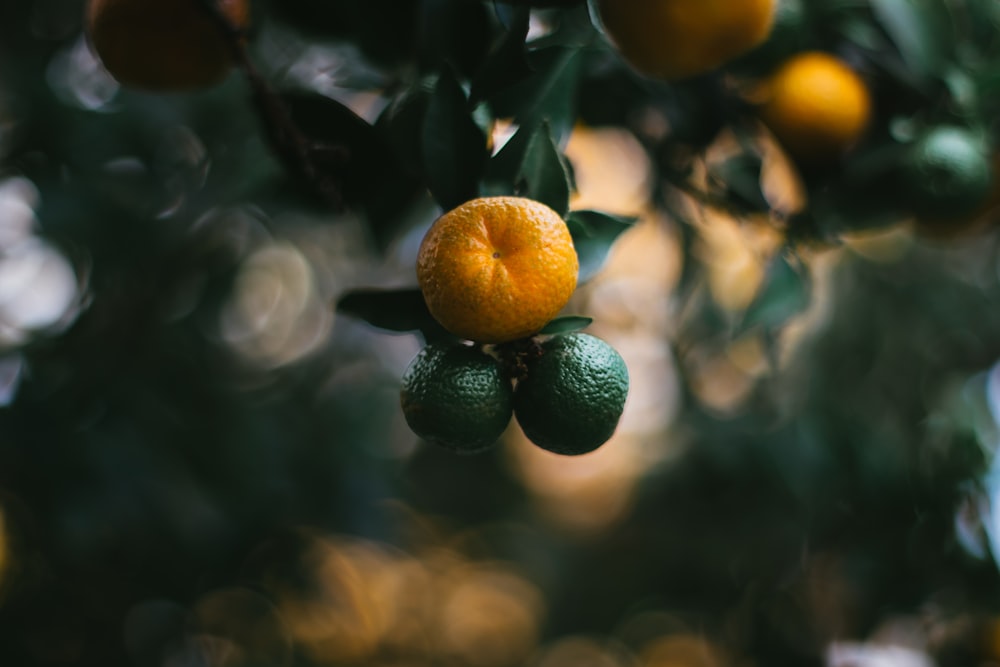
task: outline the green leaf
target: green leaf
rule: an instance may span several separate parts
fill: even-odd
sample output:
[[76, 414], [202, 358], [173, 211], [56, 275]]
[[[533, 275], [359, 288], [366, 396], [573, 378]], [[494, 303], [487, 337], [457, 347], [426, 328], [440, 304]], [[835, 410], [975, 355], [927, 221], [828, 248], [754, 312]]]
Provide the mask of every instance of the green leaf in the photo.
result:
[[593, 318], [578, 316], [567, 316], [557, 318], [551, 321], [538, 332], [542, 335], [557, 335], [583, 330], [593, 322]]
[[969, 72], [956, 66], [948, 68], [943, 75], [944, 80], [953, 102], [956, 113], [973, 123], [978, 120], [980, 103], [979, 92], [974, 79]]
[[[362, 201], [371, 193], [372, 185], [370, 179], [381, 169], [396, 165], [392, 151], [370, 124], [337, 100], [312, 92], [290, 92], [280, 95], [291, 119], [309, 143], [305, 147], [309, 152], [320, 177], [331, 177], [344, 184], [343, 194], [351, 204]], [[279, 155], [290, 161], [293, 168], [301, 166], [299, 156], [290, 154], [291, 146], [281, 143], [290, 139], [284, 136], [273, 136], [272, 141], [278, 143]]]
[[969, 31], [976, 45], [982, 50], [989, 50], [993, 48], [998, 30], [1000, 26], [1000, 5], [994, 0], [966, 0], [963, 5], [967, 15], [966, 23], [969, 27]]
[[738, 208], [747, 212], [766, 212], [770, 210], [770, 205], [762, 191], [761, 182], [762, 158], [759, 154], [747, 152], [735, 156], [712, 168], [710, 176], [717, 184], [721, 184], [725, 197]]
[[495, 19], [486, 3], [463, 0], [434, 0], [430, 2], [421, 2], [418, 30], [421, 36], [419, 60], [425, 71], [440, 68], [446, 63], [455, 69], [463, 79], [472, 77], [485, 64], [494, 36]]
[[586, 0], [587, 9], [593, 29], [607, 40], [609, 39], [600, 16], [599, 0]]
[[579, 282], [585, 282], [594, 276], [603, 265], [613, 243], [621, 233], [628, 229], [635, 222], [635, 218], [616, 216], [596, 211], [584, 210], [570, 212], [567, 221], [578, 257], [580, 266]]
[[474, 77], [470, 93], [470, 101], [475, 104], [530, 76], [533, 71], [527, 57], [526, 40], [529, 28], [530, 8], [525, 6], [513, 8], [510, 26], [503, 38]]
[[556, 145], [548, 125], [544, 123], [540, 130], [534, 134], [526, 150], [516, 181], [518, 188], [518, 194], [546, 204], [561, 216], [565, 216], [568, 212], [571, 187], [571, 178], [567, 161]]
[[780, 328], [793, 316], [806, 308], [810, 300], [810, 281], [808, 275], [801, 269], [793, 266], [784, 255], [779, 255], [772, 262], [760, 291], [745, 313], [738, 332], [742, 333], [755, 327], [762, 327], [769, 330]]
[[884, 33], [867, 17], [849, 16], [839, 22], [835, 28], [845, 41], [849, 42], [869, 51], [877, 51], [891, 48]]
[[533, 127], [520, 127], [501, 149], [498, 153], [489, 160], [484, 180], [484, 186], [487, 194], [494, 195], [512, 195], [516, 193], [517, 187], [516, 181], [520, 173], [526, 152], [532, 141], [537, 129]]
[[531, 41], [533, 46], [539, 48], [554, 45], [591, 48], [602, 44], [603, 31], [595, 27], [593, 19], [586, 2], [582, 0], [571, 1], [565, 0], [536, 0], [538, 7], [547, 2], [549, 6], [562, 6], [558, 15], [558, 20], [554, 22], [553, 30]]
[[534, 72], [530, 77], [507, 89], [492, 99], [495, 112], [498, 117], [512, 117], [521, 126], [537, 126], [547, 119], [558, 144], [562, 144], [572, 130], [576, 116], [576, 95], [583, 63], [583, 52], [582, 48], [557, 45], [535, 50], [529, 53], [529, 62]]
[[477, 196], [479, 181], [484, 172], [488, 158], [486, 137], [474, 119], [466, 96], [455, 75], [446, 69], [440, 76], [432, 94], [423, 126], [423, 166], [428, 187], [441, 207], [448, 210]]
[[339, 299], [336, 305], [336, 311], [361, 319], [377, 328], [398, 332], [421, 332], [427, 340], [436, 340], [450, 336], [433, 317], [427, 308], [423, 295], [418, 288], [392, 290], [362, 289], [348, 292]]
[[956, 40], [951, 15], [942, 0], [870, 0], [876, 17], [893, 41], [909, 68], [919, 75], [929, 78], [941, 73], [953, 55]]
[[433, 84], [422, 81], [396, 97], [379, 116], [375, 124], [376, 130], [393, 149], [400, 163], [413, 175], [418, 178], [423, 179], [423, 128], [430, 103]]
[[[337, 188], [347, 205], [361, 207], [367, 214], [376, 240], [384, 247], [395, 231], [402, 212], [422, 190], [419, 181], [407, 171], [385, 136], [343, 104], [331, 98], [312, 92], [289, 92], [281, 96], [294, 124], [308, 141], [307, 149], [313, 171], [303, 171], [302, 159], [285, 148], [282, 153], [290, 170], [295, 188], [325, 208], [329, 201], [321, 196], [326, 188]], [[275, 136], [272, 141], [279, 142], [288, 138]]]

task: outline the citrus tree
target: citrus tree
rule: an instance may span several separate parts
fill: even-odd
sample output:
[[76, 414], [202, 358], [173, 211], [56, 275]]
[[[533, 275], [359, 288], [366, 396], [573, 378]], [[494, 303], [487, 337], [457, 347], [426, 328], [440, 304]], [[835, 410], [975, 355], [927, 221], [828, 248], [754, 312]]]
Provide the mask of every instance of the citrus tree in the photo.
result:
[[44, 0], [0, 5], [0, 665], [193, 666], [459, 665], [468, 666], [987, 665], [1000, 658], [1000, 535], [996, 528], [1000, 306], [996, 116], [1000, 103], [1000, 5], [991, 0]]

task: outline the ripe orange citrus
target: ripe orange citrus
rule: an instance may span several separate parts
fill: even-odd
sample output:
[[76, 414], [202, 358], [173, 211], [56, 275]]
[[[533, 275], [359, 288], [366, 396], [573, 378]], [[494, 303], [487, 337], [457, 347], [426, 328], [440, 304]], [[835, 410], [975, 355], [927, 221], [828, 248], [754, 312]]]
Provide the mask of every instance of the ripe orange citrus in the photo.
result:
[[776, 137], [793, 156], [801, 160], [818, 161], [834, 158], [853, 146], [865, 131], [871, 116], [872, 105], [867, 85], [847, 64], [834, 56], [820, 52], [804, 52], [789, 59], [766, 81], [761, 90], [762, 103], [759, 110], [760, 117]]
[[598, 9], [603, 26], [622, 56], [637, 70], [650, 76], [670, 80], [684, 79], [713, 70], [743, 54], [765, 41], [770, 31], [775, 12], [776, 0], [599, 0]]
[[[230, 71], [232, 59], [224, 37], [200, 0], [90, 0], [86, 13], [87, 30], [94, 49], [111, 75], [122, 84], [154, 91], [188, 90], [207, 86], [220, 81]], [[248, 24], [249, 0], [214, 0], [235, 28], [243, 28]]]
[[521, 197], [484, 197], [468, 201], [438, 218], [425, 236], [418, 252], [417, 278], [430, 312], [445, 329], [462, 338], [484, 343], [501, 343], [533, 335], [558, 314], [568, 301], [577, 285], [578, 260], [567, 225], [555, 211], [541, 203]]

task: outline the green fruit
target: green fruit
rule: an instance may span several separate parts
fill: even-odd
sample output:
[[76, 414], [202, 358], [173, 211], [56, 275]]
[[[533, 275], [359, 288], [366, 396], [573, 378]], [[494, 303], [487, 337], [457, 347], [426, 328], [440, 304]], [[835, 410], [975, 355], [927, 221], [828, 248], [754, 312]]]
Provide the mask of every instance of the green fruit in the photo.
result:
[[986, 143], [975, 134], [963, 128], [950, 126], [939, 126], [929, 131], [912, 145], [903, 162], [901, 173], [902, 196], [906, 198], [916, 217], [926, 220], [956, 218], [972, 213], [988, 198], [993, 180], [992, 167]]
[[615, 349], [600, 339], [586, 334], [576, 333], [552, 338], [542, 345], [541, 355], [527, 362], [526, 377], [518, 382], [514, 392], [514, 413], [527, 438], [540, 447], [559, 454], [576, 455], [588, 453], [603, 445], [615, 431], [623, 410], [629, 387], [628, 371], [624, 361]]
[[460, 453], [478, 453], [492, 447], [510, 422], [512, 414], [512, 386], [499, 361], [476, 347], [454, 344], [433, 344], [424, 348], [409, 365], [401, 380], [401, 405], [406, 421], [415, 434], [429, 441]]

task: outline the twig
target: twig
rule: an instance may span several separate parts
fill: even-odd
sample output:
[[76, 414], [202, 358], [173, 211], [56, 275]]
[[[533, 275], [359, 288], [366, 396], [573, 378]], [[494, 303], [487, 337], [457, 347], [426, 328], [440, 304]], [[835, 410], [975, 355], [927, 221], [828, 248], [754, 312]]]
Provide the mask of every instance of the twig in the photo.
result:
[[290, 171], [302, 178], [336, 210], [343, 209], [344, 201], [340, 181], [317, 165], [317, 153], [323, 153], [323, 162], [343, 164], [350, 156], [346, 147], [328, 145], [317, 148], [294, 122], [286, 105], [253, 63], [246, 47], [246, 34], [242, 28], [233, 24], [220, 7], [217, 0], [198, 0], [219, 30], [225, 41], [236, 64], [243, 73], [251, 88], [255, 108], [262, 123], [272, 149]]

